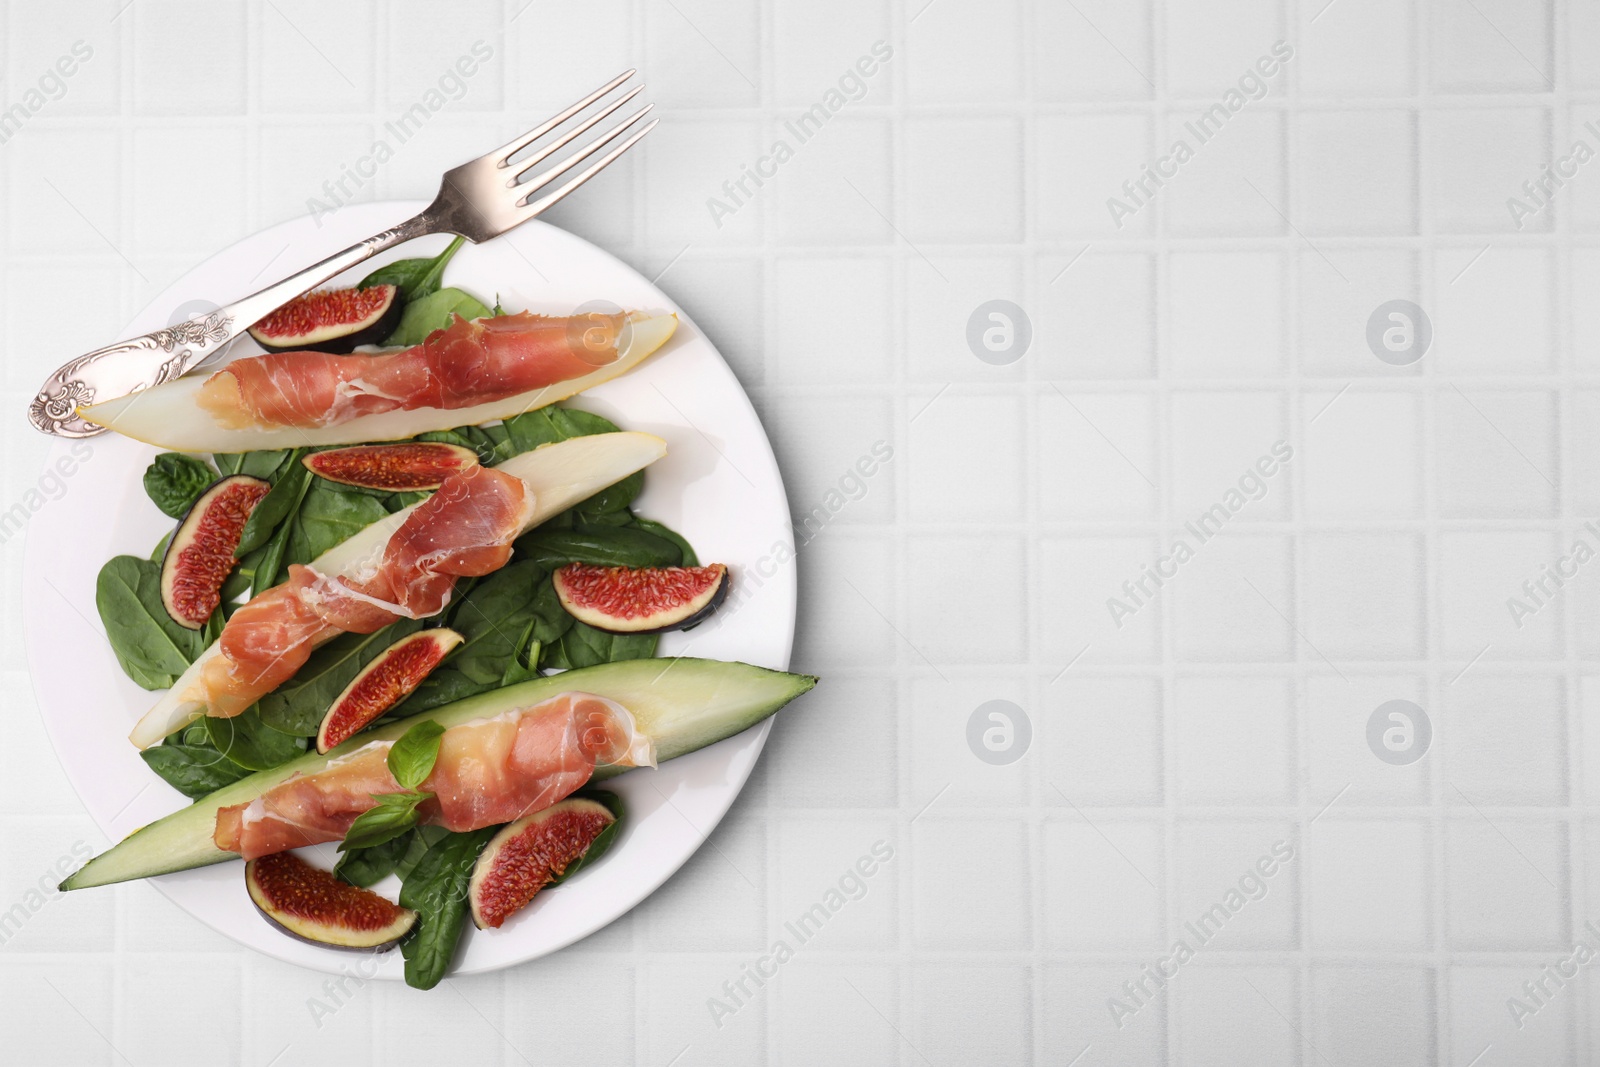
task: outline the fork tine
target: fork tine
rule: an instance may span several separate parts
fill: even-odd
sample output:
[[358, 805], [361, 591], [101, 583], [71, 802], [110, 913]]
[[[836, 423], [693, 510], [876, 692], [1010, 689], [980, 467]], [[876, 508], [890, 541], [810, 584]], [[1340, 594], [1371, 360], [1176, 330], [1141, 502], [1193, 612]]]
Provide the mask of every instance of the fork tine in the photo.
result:
[[584, 121], [549, 145], [541, 148], [525, 159], [519, 160], [517, 166], [521, 167], [511, 179], [512, 183], [530, 171], [539, 163], [622, 107], [640, 93], [645, 88], [642, 84], [635, 87], [599, 112]]
[[577, 175], [553, 192], [526, 206], [518, 217], [519, 223], [537, 216], [593, 177], [628, 150], [659, 124], [660, 118], [655, 118]]
[[624, 121], [542, 173], [533, 177], [529, 181], [512, 187], [512, 191], [520, 205], [527, 197], [576, 165], [625, 132], [653, 109], [654, 104], [648, 104]]
[[508, 166], [510, 157], [614, 89], [636, 73], [636, 68], [630, 68], [595, 91], [527, 133], [513, 140], [488, 157], [494, 160], [499, 167]]

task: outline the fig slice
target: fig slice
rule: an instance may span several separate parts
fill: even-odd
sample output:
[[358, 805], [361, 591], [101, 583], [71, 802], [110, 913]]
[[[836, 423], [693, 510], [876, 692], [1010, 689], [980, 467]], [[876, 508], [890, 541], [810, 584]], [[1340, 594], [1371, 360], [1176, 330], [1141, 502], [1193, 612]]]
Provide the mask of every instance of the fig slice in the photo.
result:
[[690, 567], [633, 568], [571, 563], [554, 572], [554, 587], [564, 608], [577, 619], [594, 628], [611, 633], [648, 634], [686, 628], [705, 620], [725, 598], [729, 587], [729, 572], [724, 564]]
[[617, 816], [607, 806], [593, 799], [573, 796], [508, 824], [495, 834], [479, 856], [469, 883], [469, 901], [474, 922], [479, 929], [496, 928], [529, 903], [540, 890], [561, 877], [571, 865], [583, 858], [596, 839], [617, 821]]
[[246, 885], [251, 899], [265, 919], [293, 937], [314, 944], [343, 949], [382, 952], [393, 948], [417, 921], [417, 912], [402, 907], [373, 891], [341, 881], [333, 873], [310, 865], [290, 851], [250, 859], [245, 866]]
[[317, 735], [317, 752], [325, 753], [355, 734], [410, 695], [463, 638], [458, 632], [447, 628], [436, 628], [411, 634], [389, 646], [363, 667], [333, 702], [323, 719]]
[[246, 475], [231, 475], [215, 482], [195, 501], [177, 527], [162, 558], [160, 589], [163, 605], [176, 623], [191, 630], [201, 630], [219, 604], [222, 585], [236, 564], [234, 555], [249, 515], [271, 488], [267, 481]]
[[319, 477], [346, 485], [394, 491], [436, 490], [447, 475], [479, 464], [479, 457], [475, 451], [467, 447], [440, 442], [405, 442], [403, 443], [355, 446], [312, 453], [304, 457], [303, 464]]
[[320, 290], [305, 294], [283, 305], [249, 328], [250, 335], [268, 352], [307, 351], [347, 354], [360, 345], [381, 343], [398, 326], [403, 308], [399, 286], [377, 285], [372, 287]]

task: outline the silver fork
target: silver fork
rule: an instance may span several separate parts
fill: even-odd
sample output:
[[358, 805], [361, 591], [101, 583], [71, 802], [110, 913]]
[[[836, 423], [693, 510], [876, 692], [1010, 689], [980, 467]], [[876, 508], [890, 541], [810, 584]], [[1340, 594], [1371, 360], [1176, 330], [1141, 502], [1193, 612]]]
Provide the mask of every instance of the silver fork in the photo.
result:
[[[179, 377], [281, 305], [394, 245], [428, 234], [450, 232], [477, 243], [492, 239], [547, 210], [618, 158], [653, 129], [660, 119], [651, 119], [555, 189], [535, 199], [535, 194], [635, 127], [654, 106], [648, 105], [523, 183], [520, 178], [624, 106], [644, 88], [640, 83], [574, 125], [568, 121], [624, 84], [636, 71], [630, 69], [522, 136], [489, 153], [446, 172], [435, 200], [420, 214], [241, 300], [178, 324], [92, 351], [65, 364], [47, 380], [29, 407], [29, 419], [41, 432], [74, 438], [90, 437], [105, 431], [76, 414], [79, 407], [133, 393]], [[549, 137], [530, 154], [516, 161], [511, 158]]]

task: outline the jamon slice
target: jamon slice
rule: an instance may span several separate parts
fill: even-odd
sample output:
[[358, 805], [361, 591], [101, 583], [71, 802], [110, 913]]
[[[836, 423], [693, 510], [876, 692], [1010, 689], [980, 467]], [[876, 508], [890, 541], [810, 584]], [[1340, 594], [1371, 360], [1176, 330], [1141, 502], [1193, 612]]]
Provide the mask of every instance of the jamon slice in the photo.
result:
[[[424, 822], [460, 832], [508, 822], [548, 807], [587, 783], [597, 764], [627, 767], [655, 765], [654, 747], [626, 709], [612, 700], [583, 693], [564, 693], [543, 702], [444, 730], [434, 770], [420, 788], [436, 795], [419, 807]], [[249, 859], [307, 845], [341, 840], [357, 816], [376, 805], [373, 795], [403, 791], [386, 766], [391, 741], [369, 743], [311, 775], [293, 777], [246, 804], [221, 808], [216, 817], [215, 844]]]

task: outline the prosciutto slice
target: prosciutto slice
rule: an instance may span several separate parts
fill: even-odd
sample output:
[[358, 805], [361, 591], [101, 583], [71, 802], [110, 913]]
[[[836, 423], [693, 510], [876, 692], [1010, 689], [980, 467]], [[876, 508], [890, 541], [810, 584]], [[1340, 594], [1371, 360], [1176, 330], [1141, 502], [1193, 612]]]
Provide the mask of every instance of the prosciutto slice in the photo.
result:
[[433, 332], [419, 345], [398, 352], [342, 355], [312, 352], [278, 353], [242, 358], [211, 375], [199, 393], [198, 403], [227, 429], [332, 426], [363, 416], [401, 409], [457, 409], [503, 399], [580, 377], [617, 361], [625, 316], [596, 314], [570, 318], [540, 316], [525, 312], [476, 320], [455, 316], [450, 326]]
[[219, 655], [205, 663], [196, 698], [204, 701], [211, 716], [234, 717], [295, 674], [317, 646], [342, 632], [371, 633], [401, 618], [424, 618], [443, 610], [459, 577], [489, 574], [510, 560], [511, 543], [532, 511], [533, 501], [520, 478], [489, 468], [475, 466], [449, 475], [433, 495], [418, 505], [387, 541], [379, 555], [357, 568], [353, 576], [327, 576], [303, 565], [291, 565], [287, 582], [255, 596], [232, 615], [219, 638]]
[[[587, 783], [597, 765], [655, 766], [654, 749], [648, 737], [638, 731], [631, 713], [614, 701], [584, 693], [566, 693], [532, 706], [448, 728], [442, 735], [435, 767], [420, 789], [435, 795], [418, 807], [424, 822], [458, 832], [501, 824], [549, 807]], [[218, 847], [249, 859], [294, 848], [342, 839], [356, 818], [377, 803], [373, 796], [404, 791], [386, 767], [391, 742], [372, 742], [311, 775], [294, 776], [246, 804], [219, 809], [213, 838]]]

